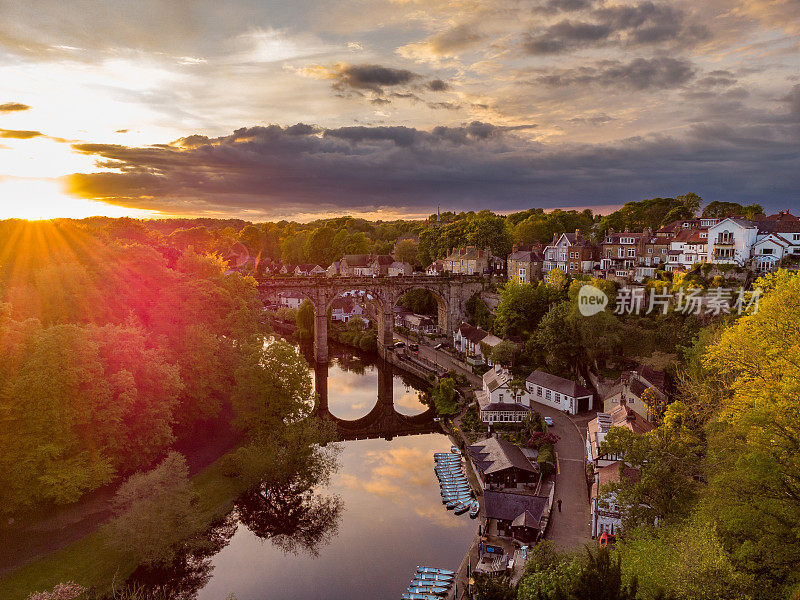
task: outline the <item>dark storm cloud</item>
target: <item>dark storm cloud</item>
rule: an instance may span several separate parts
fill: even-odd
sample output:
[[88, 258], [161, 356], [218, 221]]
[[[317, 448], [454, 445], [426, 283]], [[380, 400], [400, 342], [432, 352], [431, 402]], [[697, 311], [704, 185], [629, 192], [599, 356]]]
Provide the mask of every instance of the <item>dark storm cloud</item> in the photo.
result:
[[[578, 49], [611, 45], [628, 46], [652, 45], [667, 42], [693, 43], [708, 36], [708, 32], [705, 27], [694, 24], [687, 24], [684, 12], [672, 6], [650, 2], [644, 2], [633, 5], [600, 6], [581, 13], [581, 20], [564, 19], [545, 28], [531, 31], [524, 38], [523, 49], [530, 54], [539, 55], [557, 54]], [[586, 8], [589, 4], [578, 2], [572, 10]]]
[[450, 86], [447, 83], [440, 79], [434, 79], [425, 83], [424, 86], [428, 89], [435, 92], [444, 91], [448, 90]]
[[414, 80], [419, 79], [420, 75], [409, 70], [393, 68], [375, 64], [363, 64], [361, 65], [342, 65], [336, 74], [336, 85], [361, 90], [368, 90], [378, 93], [382, 93], [385, 87], [389, 87], [408, 84]]
[[539, 77], [536, 82], [554, 87], [563, 87], [577, 85], [597, 85], [605, 87], [619, 87], [638, 90], [653, 89], [666, 89], [680, 86], [691, 80], [694, 75], [694, 69], [689, 61], [669, 58], [656, 58], [650, 59], [638, 58], [626, 63], [615, 61], [603, 61], [596, 66], [559, 70]]
[[167, 146], [137, 148], [105, 144], [74, 144], [74, 150], [91, 155], [117, 172], [72, 175], [69, 181], [77, 194], [134, 207], [179, 212], [202, 205], [222, 211], [259, 210], [269, 215], [330, 211], [368, 211], [383, 207], [420, 211], [435, 202], [453, 202], [465, 210], [489, 207], [499, 211], [531, 206], [597, 205], [678, 193], [687, 188], [697, 190], [704, 198], [749, 201], [755, 196], [771, 207], [783, 206], [800, 185], [800, 155], [795, 151], [800, 125], [786, 121], [744, 126], [721, 124], [696, 125], [682, 138], [668, 136], [638, 137], [607, 145], [544, 145], [524, 139], [511, 128], [476, 122], [457, 127], [438, 127], [428, 131], [407, 127], [346, 127], [326, 129], [303, 125], [284, 128], [277, 126], [243, 128], [226, 137], [210, 139], [203, 145], [186, 145], [185, 141]]
[[29, 110], [31, 107], [25, 104], [20, 103], [16, 102], [10, 102], [8, 103], [0, 104], [0, 113], [5, 112], [9, 112], [22, 111]]
[[17, 139], [29, 139], [42, 136], [45, 135], [38, 131], [22, 130], [12, 130], [0, 129], [0, 138]]

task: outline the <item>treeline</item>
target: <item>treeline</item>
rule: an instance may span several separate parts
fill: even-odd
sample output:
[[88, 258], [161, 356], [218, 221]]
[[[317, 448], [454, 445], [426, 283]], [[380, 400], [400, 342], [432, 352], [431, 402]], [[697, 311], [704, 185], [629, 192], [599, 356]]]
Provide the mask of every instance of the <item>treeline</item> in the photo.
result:
[[326, 266], [348, 254], [394, 254], [401, 260], [423, 267], [444, 256], [453, 248], [472, 245], [481, 249], [489, 247], [496, 256], [505, 258], [515, 243], [548, 244], [555, 236], [580, 230], [586, 237], [600, 242], [608, 229], [638, 231], [648, 227], [654, 230], [677, 219], [691, 218], [697, 215], [716, 217], [735, 215], [753, 216], [764, 211], [759, 204], [745, 206], [730, 202], [711, 201], [700, 213], [702, 199], [692, 192], [672, 198], [655, 198], [626, 203], [622, 208], [605, 216], [594, 214], [588, 209], [582, 211], [557, 209], [546, 212], [541, 208], [533, 208], [503, 216], [488, 210], [431, 215], [426, 221], [369, 221], [348, 216], [302, 223], [288, 221], [256, 223], [239, 220], [189, 219], [143, 220], [94, 217], [80, 221], [82, 227], [101, 239], [158, 246], [174, 258], [178, 253], [191, 248], [200, 253], [218, 254], [225, 258], [250, 255], [261, 265], [277, 262], [285, 264], [318, 264]]
[[[148, 237], [135, 241], [113, 237], [108, 229], [98, 230], [93, 223], [8, 221], [0, 223], [0, 339], [3, 358], [0, 367], [0, 511], [7, 514], [49, 502], [66, 503], [123, 475], [150, 466], [179, 438], [191, 436], [198, 426], [218, 418], [237, 387], [234, 374], [255, 359], [251, 349], [261, 339], [261, 305], [254, 280], [237, 274], [225, 275], [226, 264], [217, 257], [188, 249], [177, 253]], [[112, 230], [121, 223], [111, 221]]]

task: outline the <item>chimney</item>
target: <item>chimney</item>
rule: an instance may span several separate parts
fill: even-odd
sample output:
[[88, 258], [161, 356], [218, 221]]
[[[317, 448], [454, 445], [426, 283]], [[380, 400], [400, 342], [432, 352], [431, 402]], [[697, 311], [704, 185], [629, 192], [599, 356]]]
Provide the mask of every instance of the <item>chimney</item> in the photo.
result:
[[557, 232], [556, 234], [554, 231], [552, 243], [555, 244], [557, 242], [558, 238]]
[[580, 229], [576, 229], [575, 232], [576, 241], [581, 239], [581, 233]]

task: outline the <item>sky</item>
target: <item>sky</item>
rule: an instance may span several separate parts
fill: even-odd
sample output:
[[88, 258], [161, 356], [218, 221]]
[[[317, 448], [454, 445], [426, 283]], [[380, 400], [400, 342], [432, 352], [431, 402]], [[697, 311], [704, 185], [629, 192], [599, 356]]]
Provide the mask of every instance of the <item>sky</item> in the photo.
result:
[[340, 0], [285, 2], [258, 0], [0, 1], [0, 218], [107, 215], [236, 217], [257, 221], [285, 218], [305, 220], [349, 213], [370, 218], [425, 217], [437, 209], [514, 211], [533, 207], [590, 208], [605, 212], [628, 201], [693, 192], [705, 199], [762, 204], [769, 212], [800, 207], [800, 3], [795, 0], [494, 0]]

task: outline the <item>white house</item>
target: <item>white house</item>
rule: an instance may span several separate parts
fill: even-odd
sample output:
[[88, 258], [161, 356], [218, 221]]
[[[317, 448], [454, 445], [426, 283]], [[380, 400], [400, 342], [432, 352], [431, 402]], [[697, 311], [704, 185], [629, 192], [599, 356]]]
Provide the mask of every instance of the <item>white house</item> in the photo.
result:
[[442, 260], [436, 260], [427, 267], [424, 274], [431, 276], [435, 276], [442, 275], [445, 271], [444, 264]]
[[734, 264], [742, 267], [750, 260], [752, 248], [756, 241], [759, 228], [755, 222], [741, 218], [729, 217], [708, 228], [707, 262], [715, 263]]
[[298, 293], [294, 292], [282, 292], [279, 296], [279, 303], [283, 306], [293, 309], [298, 309], [305, 299], [305, 297]]
[[696, 264], [706, 262], [708, 255], [708, 229], [704, 228], [697, 228], [695, 229], [685, 229], [678, 232], [670, 241], [670, 247], [668, 252], [666, 269], [669, 271], [679, 268], [689, 270]]
[[482, 376], [482, 389], [475, 394], [480, 410], [481, 421], [485, 423], [504, 422], [523, 422], [530, 411], [530, 404], [526, 402], [525, 393], [521, 390], [516, 390], [511, 386], [512, 376], [508, 370], [496, 365]]
[[491, 361], [489, 357], [484, 355], [484, 347], [493, 348], [504, 340], [479, 328], [464, 322], [459, 327], [453, 334], [453, 342], [455, 350], [465, 355], [468, 361], [474, 364], [485, 362], [491, 365]]
[[335, 261], [327, 268], [326, 273], [328, 277], [335, 277], [340, 275], [340, 262]]
[[591, 410], [593, 405], [593, 395], [590, 390], [574, 381], [537, 370], [530, 374], [526, 380], [526, 392], [529, 398], [529, 405], [535, 402], [561, 410], [573, 415], [580, 411]]
[[334, 299], [331, 304], [331, 319], [335, 321], [348, 322], [353, 316], [362, 316], [364, 311], [362, 306], [351, 297], [339, 297]]

